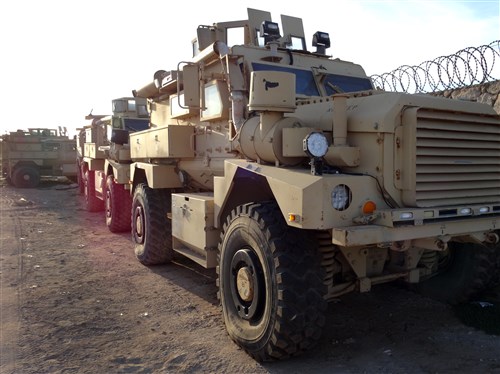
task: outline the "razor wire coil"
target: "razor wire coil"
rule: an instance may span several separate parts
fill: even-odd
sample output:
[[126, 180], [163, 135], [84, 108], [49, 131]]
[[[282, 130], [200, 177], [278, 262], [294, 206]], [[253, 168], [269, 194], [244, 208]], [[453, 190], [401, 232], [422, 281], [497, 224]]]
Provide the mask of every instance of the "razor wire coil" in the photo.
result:
[[451, 55], [438, 57], [415, 66], [403, 65], [387, 73], [371, 75], [371, 78], [375, 87], [382, 90], [412, 93], [427, 93], [454, 89], [489, 82], [500, 78], [498, 71], [494, 71], [496, 59], [500, 59], [500, 39], [489, 44], [476, 47], [467, 47]]

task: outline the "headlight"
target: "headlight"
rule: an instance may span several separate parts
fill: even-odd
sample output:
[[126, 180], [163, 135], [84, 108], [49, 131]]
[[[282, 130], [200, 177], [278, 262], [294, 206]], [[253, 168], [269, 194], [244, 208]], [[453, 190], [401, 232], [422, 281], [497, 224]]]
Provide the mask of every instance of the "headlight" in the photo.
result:
[[303, 141], [303, 149], [310, 157], [314, 157], [318, 158], [323, 157], [327, 153], [329, 145], [328, 146], [328, 141], [325, 135], [319, 132], [312, 132], [305, 137]]
[[348, 208], [351, 202], [352, 198], [351, 190], [348, 186], [341, 184], [343, 185], [338, 185], [332, 190], [331, 197], [332, 204], [333, 208], [339, 211], [342, 211]]

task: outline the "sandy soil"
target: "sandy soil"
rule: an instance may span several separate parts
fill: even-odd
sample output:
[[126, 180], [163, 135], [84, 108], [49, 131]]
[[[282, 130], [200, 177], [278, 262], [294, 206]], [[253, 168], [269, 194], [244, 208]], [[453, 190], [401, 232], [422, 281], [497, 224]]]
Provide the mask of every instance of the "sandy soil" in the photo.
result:
[[[182, 258], [172, 264], [147, 268], [135, 259], [128, 234], [118, 235], [110, 233], [105, 226], [103, 214], [83, 211], [83, 198], [70, 185], [47, 183], [36, 189], [21, 190], [6, 186], [0, 187], [1, 350], [0, 355], [0, 373], [318, 373], [500, 373], [500, 337], [465, 325], [450, 306], [426, 299], [394, 285], [377, 286], [371, 293], [348, 295], [329, 305], [327, 323], [321, 343], [316, 349], [300, 357], [283, 362], [261, 364], [254, 361], [233, 343], [226, 334], [216, 296], [215, 272], [206, 270]], [[493, 303], [500, 299], [497, 292], [488, 296]]]

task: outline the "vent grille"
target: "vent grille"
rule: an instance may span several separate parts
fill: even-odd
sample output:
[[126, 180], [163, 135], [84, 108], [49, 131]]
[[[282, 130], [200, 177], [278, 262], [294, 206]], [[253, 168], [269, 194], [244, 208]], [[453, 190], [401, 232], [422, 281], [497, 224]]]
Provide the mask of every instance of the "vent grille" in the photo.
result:
[[463, 204], [487, 203], [500, 201], [500, 123], [497, 117], [463, 113], [458, 114], [454, 113], [424, 109], [419, 109], [417, 113], [415, 183], [415, 199], [418, 207], [427, 207]]

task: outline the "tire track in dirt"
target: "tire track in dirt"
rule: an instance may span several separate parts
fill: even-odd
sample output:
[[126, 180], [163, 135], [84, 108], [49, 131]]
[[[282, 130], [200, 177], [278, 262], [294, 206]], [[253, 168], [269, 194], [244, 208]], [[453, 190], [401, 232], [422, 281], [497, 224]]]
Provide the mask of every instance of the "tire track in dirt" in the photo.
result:
[[[23, 228], [18, 213], [24, 209], [17, 206], [15, 198], [9, 197], [2, 193], [0, 197], [0, 247], [1, 251], [0, 260], [0, 306], [1, 325], [0, 332], [0, 368], [2, 368], [2, 373], [16, 373], [18, 368], [16, 359], [18, 352], [20, 320], [22, 311], [21, 310], [24, 285], [23, 279], [24, 269], [24, 248], [26, 244], [25, 238], [23, 235]], [[6, 207], [13, 207], [7, 210]]]

